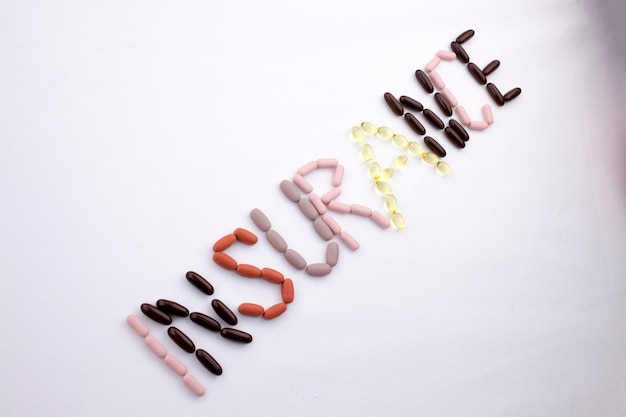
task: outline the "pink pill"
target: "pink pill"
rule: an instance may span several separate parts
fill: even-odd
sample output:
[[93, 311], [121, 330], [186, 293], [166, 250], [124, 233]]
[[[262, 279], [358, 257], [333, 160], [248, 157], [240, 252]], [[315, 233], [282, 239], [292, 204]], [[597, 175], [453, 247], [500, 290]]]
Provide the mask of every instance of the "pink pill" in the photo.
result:
[[347, 214], [345, 213], [350, 213], [350, 205], [345, 203], [339, 202], [335, 200], [329, 202], [328, 207], [329, 210], [337, 212]]
[[484, 130], [488, 128], [489, 126], [489, 124], [487, 122], [483, 121], [471, 121], [471, 122], [468, 127], [469, 129], [474, 130]]
[[192, 392], [198, 396], [201, 396], [205, 394], [205, 389], [199, 381], [195, 379], [192, 375], [188, 373], [182, 377], [184, 383]]
[[334, 218], [329, 214], [331, 213], [327, 213], [321, 216], [323, 220], [329, 227], [334, 234], [337, 235], [341, 232], [341, 227]]
[[326, 204], [338, 197], [341, 193], [341, 189], [339, 187], [335, 187], [329, 191], [321, 197], [322, 202]]
[[390, 221], [385, 215], [378, 211], [372, 211], [371, 218], [378, 226], [384, 229], [388, 228], [390, 225]]
[[445, 88], [445, 83], [441, 77], [437, 72], [433, 70], [428, 75], [432, 83], [438, 90], [443, 90], [441, 89]]
[[358, 249], [359, 249], [360, 245], [359, 244], [349, 233], [344, 230], [340, 233], [339, 237], [342, 242], [350, 249], [354, 251]]
[[336, 187], [338, 187], [342, 182], [344, 174], [344, 166], [340, 165], [337, 165], [334, 172], [332, 180], [332, 185]]
[[489, 125], [493, 124], [494, 120], [492, 111], [491, 107], [487, 104], [482, 107], [482, 113], [484, 121], [488, 123]]
[[317, 160], [317, 167], [320, 168], [333, 168], [337, 166], [338, 164], [338, 160], [334, 158], [322, 158]]
[[372, 214], [372, 210], [369, 208], [365, 206], [357, 204], [351, 204], [350, 209], [352, 214], [353, 214], [365, 217], [370, 217]]
[[184, 376], [187, 372], [187, 367], [174, 356], [170, 354], [167, 354], [164, 359], [164, 361], [170, 369], [171, 369], [177, 374], [180, 376]]
[[131, 314], [127, 316], [127, 322], [128, 324], [139, 336], [144, 337], [148, 336], [149, 332], [148, 328], [145, 325], [136, 315], [132, 314]]
[[321, 198], [316, 193], [312, 193], [309, 195], [309, 199], [313, 204], [317, 211], [320, 215], [326, 213], [327, 210], [325, 204], [323, 203]]
[[456, 55], [454, 52], [447, 50], [439, 50], [436, 54], [436, 56], [440, 58], [441, 60], [452, 61], [456, 59]]
[[293, 178], [293, 183], [305, 193], [307, 194], [311, 192], [312, 192], [313, 188], [310, 183], [299, 174], [296, 174]]
[[149, 335], [145, 337], [144, 341], [147, 346], [152, 350], [154, 354], [161, 358], [165, 358], [167, 351], [165, 347], [156, 340], [153, 336]]
[[304, 176], [305, 175], [309, 173], [318, 168], [318, 165], [316, 161], [311, 161], [301, 167], [297, 170], [297, 174]]
[[432, 60], [427, 63], [424, 69], [424, 71], [428, 73], [432, 71], [438, 66], [441, 61], [441, 60], [439, 57], [435, 56]]
[[453, 109], [458, 105], [458, 101], [456, 98], [448, 88], [444, 88], [440, 91], [448, 101], [451, 106]]
[[454, 110], [462, 124], [466, 125], [464, 126], [469, 126], [471, 120], [468, 114], [462, 105], [458, 105]]

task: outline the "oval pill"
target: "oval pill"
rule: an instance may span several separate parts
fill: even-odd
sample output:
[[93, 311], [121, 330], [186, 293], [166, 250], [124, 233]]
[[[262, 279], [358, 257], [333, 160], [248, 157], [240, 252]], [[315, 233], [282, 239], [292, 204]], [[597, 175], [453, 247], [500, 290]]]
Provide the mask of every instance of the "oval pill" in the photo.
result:
[[464, 148], [465, 146], [465, 141], [457, 134], [455, 130], [449, 127], [444, 128], [444, 132], [446, 136], [453, 144], [459, 148]]
[[295, 293], [294, 288], [293, 282], [291, 279], [287, 278], [282, 282], [281, 287], [281, 296], [284, 303], [288, 304], [293, 302]]
[[488, 83], [487, 86], [487, 90], [489, 94], [492, 98], [499, 106], [503, 106], [505, 101], [503, 96], [497, 87], [492, 83]]
[[429, 136], [425, 136], [424, 138], [424, 142], [427, 147], [434, 153], [438, 156], [440, 157], [444, 157], [446, 156], [446, 152], [444, 148], [436, 140]]
[[200, 326], [212, 331], [220, 331], [221, 327], [220, 323], [215, 319], [205, 314], [197, 312], [192, 312], [189, 317], [191, 321]]
[[435, 71], [432, 71], [428, 74], [432, 83], [435, 87], [436, 89], [441, 90], [445, 87], [445, 83], [439, 74]]
[[465, 42], [474, 36], [475, 33], [474, 30], [469, 29], [464, 32], [457, 37], [456, 40], [457, 43], [461, 44]]
[[473, 130], [483, 130], [487, 129], [489, 125], [487, 122], [483, 121], [472, 121], [468, 127]]
[[451, 49], [456, 55], [457, 59], [466, 64], [469, 63], [469, 56], [465, 50], [461, 45], [460, 43], [456, 42], [452, 42], [451, 45]]
[[358, 242], [347, 232], [345, 230], [340, 233], [339, 237], [342, 242], [350, 249], [355, 252], [360, 246]]
[[375, 182], [375, 189], [379, 192], [384, 195], [387, 195], [392, 193], [392, 189], [390, 185], [388, 183], [380, 181]]
[[231, 325], [235, 325], [238, 323], [238, 319], [231, 309], [226, 306], [221, 300], [217, 299], [213, 299], [211, 303], [214, 310], [218, 315], [220, 317], [226, 322]]
[[454, 108], [458, 105], [458, 101], [451, 91], [447, 88], [442, 88], [441, 92], [448, 102], [452, 108]]
[[221, 336], [227, 339], [235, 341], [242, 343], [248, 343], [252, 342], [253, 338], [250, 334], [240, 330], [231, 328], [223, 328], [220, 332]]
[[439, 50], [436, 54], [436, 56], [440, 58], [441, 60], [452, 61], [456, 59], [456, 54], [453, 52], [449, 50]]
[[324, 276], [328, 275], [332, 271], [332, 267], [326, 263], [314, 263], [307, 266], [306, 270], [309, 275], [316, 276]]
[[410, 142], [408, 146], [408, 150], [414, 155], [417, 156], [421, 156], [421, 155], [424, 151], [422, 146], [419, 143], [415, 142]]
[[471, 121], [470, 117], [465, 109], [462, 105], [458, 105], [454, 110], [458, 117], [461, 122], [462, 123], [466, 126], [468, 126]]
[[452, 170], [449, 164], [448, 164], [445, 162], [441, 161], [437, 163], [436, 168], [436, 169], [440, 174], [445, 175], [449, 175], [452, 171]]
[[234, 234], [229, 234], [225, 236], [216, 241], [212, 248], [214, 252], [221, 252], [225, 250], [231, 246], [236, 240], [236, 238]]
[[149, 335], [144, 338], [144, 342], [153, 353], [160, 358], [164, 359], [167, 353], [167, 352], [166, 348], [151, 335]]
[[444, 129], [444, 125], [445, 126], [443, 122], [432, 110], [428, 109], [423, 109], [423, 113], [426, 118], [431, 124], [433, 126], [439, 129]]
[[337, 187], [341, 185], [344, 173], [344, 169], [345, 170], [343, 165], [337, 165], [333, 174], [332, 183], [333, 186]]
[[441, 58], [440, 58], [437, 56], [436, 56], [427, 63], [424, 69], [426, 73], [432, 72], [439, 64], [441, 62]]
[[340, 202], [336, 200], [332, 200], [334, 201], [329, 202], [328, 207], [329, 210], [336, 212], [345, 214], [350, 213], [352, 207], [348, 204]]
[[363, 130], [359, 127], [354, 125], [351, 129], [350, 134], [353, 140], [357, 143], [362, 143], [364, 140], [364, 134]]
[[387, 104], [394, 114], [401, 116], [404, 114], [404, 110], [403, 106], [399, 100], [392, 94], [388, 92], [384, 93], [384, 99]]
[[377, 126], [370, 122], [362, 122], [360, 126], [363, 131], [364, 132], [368, 135], [375, 135], [378, 129]]
[[252, 278], [260, 277], [261, 275], [261, 269], [253, 265], [247, 264], [238, 264], [236, 269], [235, 270], [236, 273], [242, 276]]
[[278, 252], [283, 253], [287, 250], [288, 246], [286, 242], [282, 236], [278, 232], [273, 229], [271, 229], [266, 233], [266, 237], [271, 246]]
[[372, 211], [372, 215], [370, 217], [374, 222], [376, 224], [380, 227], [384, 229], [388, 228], [390, 226], [390, 222], [388, 218], [385, 215], [378, 211]]
[[317, 162], [315, 161], [310, 161], [301, 167], [296, 171], [298, 175], [303, 175], [303, 176], [309, 173], [318, 168]]
[[250, 216], [254, 224], [261, 230], [267, 232], [271, 227], [271, 223], [264, 213], [260, 209], [256, 208], [250, 212]]
[[198, 396], [200, 396], [204, 395], [205, 391], [205, 389], [200, 382], [195, 379], [191, 374], [187, 373], [187, 374], [183, 376], [183, 381], [186, 386], [195, 394]]
[[327, 241], [331, 239], [332, 239], [333, 235], [334, 235], [331, 229], [328, 224], [324, 221], [322, 217], [318, 217], [313, 221], [314, 228], [318, 234], [323, 239]]
[[395, 171], [393, 167], [388, 167], [384, 169], [383, 169], [379, 178], [380, 181], [387, 181], [392, 178]]
[[424, 135], [426, 131], [424, 127], [420, 121], [412, 114], [412, 113], [408, 112], [404, 115], [405, 120], [407, 123], [416, 133], [420, 135]]
[[163, 299], [159, 299], [156, 303], [157, 308], [162, 311], [168, 314], [183, 317], [187, 317], [189, 314], [189, 310], [184, 306], [176, 302], [169, 300]]
[[292, 249], [287, 249], [284, 253], [285, 258], [290, 265], [299, 270], [304, 270], [307, 264], [305, 260], [299, 253]]
[[507, 92], [503, 97], [504, 101], [507, 102], [512, 100], [521, 94], [521, 88], [517, 87], [516, 87]]
[[492, 111], [491, 107], [487, 104], [483, 106], [481, 110], [484, 121], [488, 123], [489, 125], [493, 124], [494, 120]]
[[223, 252], [215, 252], [212, 258], [214, 262], [226, 269], [231, 270], [235, 270], [237, 266], [237, 261], [225, 253]]
[[468, 141], [470, 137], [468, 133], [459, 122], [454, 119], [450, 119], [449, 122], [449, 127], [453, 129], [461, 138], [464, 141]]
[[221, 375], [223, 372], [221, 365], [206, 351], [202, 349], [198, 349], [196, 352], [196, 356], [200, 363], [207, 369], [212, 373], [216, 375]]
[[332, 267], [336, 266], [339, 256], [339, 245], [335, 242], [330, 242], [327, 246], [325, 259], [326, 263]]
[[408, 139], [403, 135], [399, 134], [395, 134], [392, 138], [393, 143], [397, 146], [401, 148], [406, 148], [408, 145]]
[[284, 275], [280, 272], [274, 269], [265, 267], [267, 268], [261, 268], [261, 277], [270, 282], [275, 283], [282, 283], [285, 279]]
[[365, 217], [369, 217], [371, 215], [372, 211], [371, 209], [365, 206], [357, 204], [351, 204], [350, 207], [350, 212], [353, 214]]
[[298, 202], [301, 196], [299, 191], [295, 184], [290, 181], [287, 180], [283, 180], [280, 184], [280, 188], [283, 193], [287, 198], [293, 202]]
[[400, 96], [399, 101], [406, 107], [412, 110], [418, 111], [422, 111], [423, 109], [423, 105], [418, 101], [408, 96], [402, 95], [404, 96]]
[[467, 64], [467, 68], [470, 73], [478, 83], [482, 85], [486, 84], [487, 81], [485, 76], [480, 68], [475, 64], [471, 62]]
[[321, 158], [316, 161], [318, 168], [322, 169], [329, 168], [333, 168], [337, 166], [339, 161], [335, 158]]
[[373, 148], [368, 143], [362, 145], [360, 150], [360, 154], [363, 160], [367, 162], [371, 161], [373, 158]]
[[293, 178], [293, 183], [301, 190], [306, 194], [311, 193], [313, 189], [310, 183], [302, 176], [298, 174], [296, 174]]
[[427, 74], [423, 71], [419, 69], [415, 71], [415, 76], [418, 82], [427, 93], [432, 93], [434, 90], [433, 84], [431, 82]]
[[257, 317], [262, 316], [265, 310], [263, 306], [257, 304], [251, 303], [243, 303], [238, 306], [238, 310], [242, 315]]
[[496, 70], [500, 65], [500, 61], [498, 60], [493, 60], [482, 69], [482, 73], [486, 76], [488, 76]]
[[305, 198], [301, 198], [298, 202], [298, 206], [300, 210], [304, 215], [306, 217], [310, 220], [313, 220], [319, 216], [319, 214], [317, 210], [309, 198], [303, 197]]
[[438, 106], [445, 115], [449, 117], [452, 116], [453, 112], [451, 104], [448, 101], [444, 95], [438, 92], [439, 93], [435, 93], [435, 101]]
[[380, 176], [382, 171], [380, 166], [377, 161], [376, 163], [375, 161], [370, 163], [368, 169], [368, 173], [370, 177], [371, 178], [377, 180]]
[[257, 243], [258, 242], [258, 238], [255, 234], [250, 231], [246, 229], [240, 228], [236, 228], [233, 233], [238, 241], [248, 245], [253, 245]]
[[422, 160], [427, 163], [431, 165], [436, 165], [439, 161], [439, 159], [437, 155], [431, 152], [426, 152], [422, 154]]
[[321, 215], [322, 220], [326, 223], [331, 230], [334, 235], [338, 235], [341, 231], [341, 227], [338, 223], [330, 213], [327, 213], [322, 216]]
[[276, 318], [282, 314], [287, 310], [287, 304], [285, 303], [279, 303], [272, 306], [265, 310], [263, 317], [264, 319], [269, 320]]
[[145, 338], [149, 333], [149, 329], [147, 327], [137, 316], [133, 314], [129, 314], [126, 320], [129, 326], [140, 336]]
[[341, 193], [341, 189], [338, 187], [334, 187], [329, 191], [322, 196], [321, 198], [323, 203], [327, 204], [331, 201], [337, 198]]
[[168, 367], [178, 375], [183, 376], [188, 373], [187, 372], [187, 367], [174, 356], [170, 354], [166, 354], [165, 358], [163, 358], [164, 361]]
[[322, 201], [320, 197], [315, 193], [311, 193], [309, 196], [309, 199], [314, 206], [317, 211], [320, 215], [325, 213], [327, 211], [326, 206]]
[[183, 350], [188, 353], [193, 353], [195, 350], [195, 345], [191, 339], [187, 335], [177, 328], [172, 326], [168, 328], [168, 334], [171, 339]]
[[382, 126], [378, 128], [377, 133], [378, 136], [384, 139], [389, 139], [396, 133], [390, 127], [384, 126]]
[[186, 279], [199, 290], [208, 295], [212, 295], [214, 292], [214, 288], [207, 280], [197, 273], [193, 271], [188, 271], [186, 274]]
[[396, 228], [400, 230], [405, 228], [406, 227], [406, 223], [403, 217], [400, 213], [396, 212], [391, 215], [391, 221], [392, 223]]
[[154, 321], [164, 325], [168, 325], [172, 323], [172, 319], [170, 315], [160, 310], [156, 307], [152, 305], [144, 302], [141, 306], [141, 311], [148, 317]]
[[385, 205], [387, 209], [390, 213], [395, 213], [398, 209], [398, 203], [396, 197], [393, 195], [389, 195], [385, 196]]
[[400, 169], [404, 167], [408, 161], [408, 157], [405, 155], [400, 155], [393, 159], [392, 165], [394, 169]]

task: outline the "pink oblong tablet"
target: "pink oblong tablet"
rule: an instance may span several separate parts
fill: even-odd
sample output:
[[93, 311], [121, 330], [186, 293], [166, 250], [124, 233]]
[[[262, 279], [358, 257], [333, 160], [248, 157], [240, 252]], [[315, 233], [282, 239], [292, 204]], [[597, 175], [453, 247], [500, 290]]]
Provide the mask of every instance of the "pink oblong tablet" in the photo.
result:
[[354, 251], [358, 249], [360, 246], [358, 242], [347, 232], [345, 230], [340, 233], [339, 237], [342, 242], [350, 249]]
[[322, 217], [323, 221], [327, 224], [334, 234], [337, 235], [342, 231], [341, 227], [330, 213], [325, 213]]
[[329, 202], [328, 207], [329, 210], [337, 212], [346, 214], [351, 212], [350, 211], [351, 209], [349, 204], [344, 203], [334, 200]]
[[456, 54], [453, 52], [449, 50], [439, 50], [436, 54], [436, 56], [440, 58], [441, 60], [452, 61], [456, 59]]
[[146, 325], [142, 322], [140, 318], [133, 314], [129, 314], [127, 317], [127, 322], [130, 327], [140, 336], [145, 338], [149, 334], [149, 330]]
[[297, 174], [304, 176], [305, 175], [309, 173], [318, 168], [318, 165], [316, 161], [311, 161], [301, 167], [297, 170]]
[[337, 166], [338, 164], [338, 160], [334, 158], [320, 158], [322, 159], [318, 159], [316, 163], [318, 168], [332, 168]]
[[200, 382], [191, 375], [192, 374], [187, 373], [187, 374], [182, 377], [184, 383], [192, 392], [198, 396], [201, 396], [205, 394], [205, 389]]
[[489, 126], [489, 124], [485, 121], [471, 121], [468, 127], [469, 129], [474, 130], [484, 130], [488, 128]]
[[484, 121], [488, 123], [489, 125], [493, 124], [494, 120], [492, 111], [491, 107], [487, 104], [485, 104], [482, 108], [482, 114]]
[[453, 109], [457, 106], [458, 106], [458, 101], [451, 91], [447, 88], [442, 88], [441, 92], [448, 101], [449, 103]]
[[145, 337], [144, 341], [147, 346], [152, 350], [154, 354], [161, 358], [165, 358], [167, 351], [165, 347], [152, 336], [150, 335], [149, 335]]
[[333, 174], [332, 183], [333, 186], [338, 187], [342, 182], [344, 174], [344, 166], [342, 165], [337, 165]]
[[322, 201], [320, 197], [316, 193], [312, 193], [309, 195], [309, 199], [313, 204], [317, 211], [320, 215], [324, 214], [327, 210], [326, 206]]
[[322, 196], [321, 199], [323, 203], [327, 204], [331, 201], [338, 197], [341, 193], [341, 189], [339, 187], [335, 187], [329, 191]]
[[432, 59], [432, 60], [427, 63], [424, 69], [424, 71], [428, 73], [432, 71], [438, 66], [442, 59], [436, 56]]
[[167, 354], [164, 359], [164, 361], [170, 369], [180, 376], [184, 376], [187, 372], [187, 367], [174, 356], [170, 354]]
[[384, 229], [388, 228], [390, 225], [390, 221], [385, 215], [378, 211], [372, 211], [371, 218], [378, 226]]
[[441, 77], [437, 72], [433, 70], [428, 75], [432, 83], [438, 90], [443, 90], [441, 89], [445, 88], [445, 83]]
[[357, 204], [351, 204], [350, 209], [351, 213], [357, 215], [365, 217], [370, 217], [372, 214], [372, 210], [369, 208], [365, 206]]
[[296, 174], [293, 178], [293, 183], [305, 193], [308, 194], [312, 192], [313, 188], [309, 182], [305, 179], [304, 179], [302, 175]]
[[472, 122], [467, 112], [463, 106], [462, 105], [458, 105], [454, 110], [462, 124], [466, 125], [464, 126], [470, 126], [468, 125]]

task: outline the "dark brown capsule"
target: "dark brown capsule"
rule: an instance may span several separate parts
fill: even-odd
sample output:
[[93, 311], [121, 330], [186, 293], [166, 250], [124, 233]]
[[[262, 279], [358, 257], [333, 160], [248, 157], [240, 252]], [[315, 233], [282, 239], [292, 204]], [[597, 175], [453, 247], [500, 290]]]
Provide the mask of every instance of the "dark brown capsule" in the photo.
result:
[[196, 312], [192, 312], [189, 317], [196, 324], [212, 331], [216, 331], [217, 332], [221, 330], [221, 326], [219, 322], [215, 319], [209, 316], [202, 313]]
[[231, 325], [235, 325], [238, 323], [238, 319], [231, 309], [228, 308], [221, 300], [217, 299], [213, 299], [211, 304], [216, 313], [226, 322]]
[[453, 144], [459, 148], [464, 148], [465, 146], [465, 141], [459, 136], [455, 130], [449, 127], [445, 127], [444, 132], [446, 136]]
[[505, 101], [503, 96], [497, 87], [492, 83], [488, 83], [487, 86], [487, 90], [489, 94], [496, 103], [497, 105], [502, 106], [503, 106]]
[[404, 96], [400, 96], [399, 101], [406, 107], [412, 110], [421, 111], [423, 110], [423, 105], [418, 101], [410, 97], [406, 96], [402, 95]]
[[170, 315], [160, 310], [156, 307], [147, 303], [141, 304], [141, 311], [148, 317], [157, 322], [161, 324], [168, 325], [172, 323], [172, 319]]
[[444, 95], [438, 92], [434, 95], [435, 102], [436, 102], [438, 106], [445, 115], [449, 117], [452, 116], [453, 112], [451, 104], [448, 101]]
[[460, 43], [456, 42], [452, 42], [451, 45], [451, 50], [457, 55], [457, 59], [466, 64], [470, 62], [469, 56], [463, 47], [462, 47]]
[[496, 70], [500, 65], [500, 61], [498, 60], [493, 60], [488, 64], [484, 67], [482, 71], [485, 76], [488, 76]]
[[208, 295], [213, 295], [214, 291], [213, 287], [207, 280], [197, 273], [189, 270], [186, 274], [186, 279], [198, 289], [204, 293]]
[[504, 101], [507, 102], [512, 100], [521, 94], [521, 88], [520, 88], [517, 87], [512, 89], [503, 96]]
[[209, 353], [202, 349], [198, 349], [195, 354], [200, 363], [205, 367], [212, 373], [216, 375], [222, 375], [223, 371], [221, 366]]
[[434, 90], [434, 86], [425, 72], [419, 69], [415, 72], [416, 79], [422, 87], [427, 93], [432, 93]]
[[456, 40], [457, 43], [461, 44], [465, 42], [473, 37], [475, 33], [475, 31], [471, 29], [469, 29], [464, 32], [457, 37]]
[[435, 127], [439, 129], [444, 129], [445, 124], [444, 123], [432, 110], [428, 109], [423, 109], [423, 113], [427, 120]]
[[403, 106], [399, 100], [392, 94], [388, 92], [387, 91], [384, 95], [384, 99], [387, 104], [394, 114], [401, 116], [404, 114], [404, 110]]
[[248, 343], [252, 342], [253, 338], [250, 334], [240, 330], [231, 328], [223, 328], [220, 333], [224, 338], [242, 343]]
[[460, 136], [463, 141], [468, 141], [470, 138], [468, 133], [463, 126], [459, 122], [454, 119], [450, 119], [449, 122], [449, 127], [450, 127]]
[[410, 127], [417, 133], [421, 135], [425, 134], [426, 131], [424, 127], [420, 121], [411, 113], [407, 112], [404, 116], [405, 120]]
[[189, 310], [185, 307], [180, 304], [170, 300], [163, 299], [159, 299], [156, 303], [157, 308], [162, 311], [171, 315], [174, 315], [182, 317], [187, 317], [189, 314]]
[[195, 345], [191, 339], [187, 335], [177, 328], [172, 326], [168, 328], [168, 334], [171, 339], [183, 350], [188, 353], [193, 353], [195, 350]]
[[444, 157], [446, 156], [446, 152], [445, 150], [436, 140], [429, 136], [425, 136], [424, 138], [424, 142], [427, 147], [434, 153], [438, 156], [440, 157]]
[[467, 68], [470, 73], [475, 79], [478, 83], [482, 85], [486, 84], [487, 81], [485, 76], [480, 68], [475, 64], [471, 62], [467, 64]]

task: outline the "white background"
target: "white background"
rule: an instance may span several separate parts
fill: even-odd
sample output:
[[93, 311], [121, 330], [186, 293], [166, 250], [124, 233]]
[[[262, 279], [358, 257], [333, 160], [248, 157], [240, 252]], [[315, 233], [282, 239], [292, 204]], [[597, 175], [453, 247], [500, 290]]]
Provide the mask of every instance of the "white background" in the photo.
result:
[[[625, 12], [618, 2], [488, 0], [480, 2], [296, 2], [17, 1], [0, 4], [0, 286], [2, 319], [0, 342], [0, 415], [7, 416], [590, 416], [623, 416], [626, 411], [626, 284], [624, 31], [617, 27]], [[382, 230], [362, 219], [336, 216], [362, 245], [355, 253], [342, 246], [340, 260], [330, 276], [315, 279], [290, 267], [263, 239], [253, 248], [234, 246], [230, 253], [240, 261], [277, 268], [295, 279], [296, 299], [284, 316], [270, 322], [242, 316], [238, 327], [255, 335], [252, 345], [235, 345], [180, 318], [174, 323], [221, 362], [225, 374], [216, 378], [167, 338], [166, 327], [150, 322], [150, 330], [207, 388], [206, 396], [196, 398], [124, 323], [129, 312], [140, 315], [139, 304], [167, 297], [209, 314], [211, 297], [203, 296], [183, 279], [186, 270], [196, 270], [215, 284], [217, 297], [234, 307], [244, 300], [270, 305], [280, 300], [275, 286], [225, 272], [210, 260], [212, 243], [239, 226], [256, 231], [247, 214], [259, 206], [292, 246], [313, 263], [323, 259], [324, 244], [295, 206], [280, 193], [277, 185], [310, 159], [335, 156], [347, 168], [341, 200], [383, 208], [348, 130], [365, 119], [419, 140], [382, 100], [384, 91], [409, 95], [434, 108], [434, 102], [417, 84], [412, 73], [468, 27], [477, 30], [465, 49], [480, 67], [497, 58], [503, 65], [489, 78], [504, 91], [519, 85], [524, 91], [516, 100], [498, 108], [459, 62], [441, 64], [441, 74], [475, 119], [481, 104], [492, 103], [496, 123], [484, 132], [474, 133], [464, 150], [455, 149], [440, 132], [430, 131], [447, 148], [454, 173], [446, 178], [414, 159], [391, 182], [408, 225], [404, 231]], [[399, 150], [372, 138], [378, 160], [385, 166]], [[328, 176], [313, 175], [317, 191], [328, 187]]]

